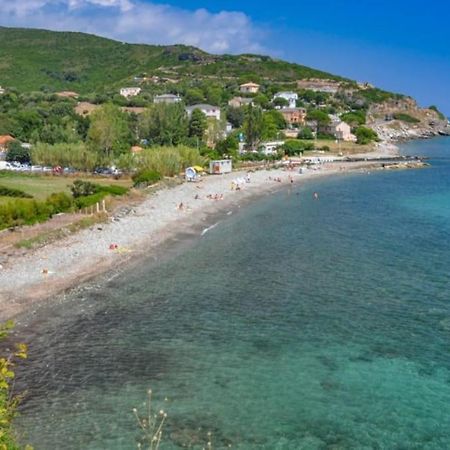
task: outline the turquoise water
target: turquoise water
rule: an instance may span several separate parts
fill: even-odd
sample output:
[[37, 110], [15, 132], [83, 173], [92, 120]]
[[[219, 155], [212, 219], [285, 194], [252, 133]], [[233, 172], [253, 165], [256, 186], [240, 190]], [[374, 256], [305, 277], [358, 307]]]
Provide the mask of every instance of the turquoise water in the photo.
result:
[[[343, 176], [302, 185], [236, 208], [233, 215], [210, 219], [220, 223], [203, 237], [167, 246], [163, 260], [155, 265], [152, 254], [131, 268], [87, 286], [25, 318], [16, 332], [30, 342], [30, 359], [18, 377], [29, 392], [16, 427], [36, 449], [133, 449], [140, 436], [130, 410], [143, 405], [147, 388], [153, 388], [157, 408], [164, 408], [169, 414], [162, 449], [203, 448], [211, 431], [214, 448], [259, 449], [449, 449], [450, 441], [450, 139], [443, 138], [406, 145], [404, 152], [431, 155], [433, 167], [422, 170]], [[318, 201], [311, 198], [315, 190], [321, 195]]]

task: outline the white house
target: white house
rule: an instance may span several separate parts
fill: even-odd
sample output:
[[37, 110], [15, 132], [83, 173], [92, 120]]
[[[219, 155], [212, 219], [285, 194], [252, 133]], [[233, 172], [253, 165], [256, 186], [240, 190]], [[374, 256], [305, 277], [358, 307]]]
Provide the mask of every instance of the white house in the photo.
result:
[[120, 91], [120, 95], [124, 96], [126, 98], [136, 96], [141, 92], [141, 88], [139, 87], [128, 87], [124, 88], [121, 88]]
[[0, 86], [0, 95], [1, 95], [5, 93], [5, 89]]
[[170, 94], [161, 94], [163, 95], [159, 95], [155, 96], [153, 101], [155, 104], [162, 103], [172, 104], [181, 102], [182, 98], [178, 95]]
[[289, 108], [294, 108], [296, 107], [296, 103], [298, 99], [298, 94], [294, 92], [286, 91], [282, 92], [279, 92], [274, 95], [273, 100], [277, 99], [278, 98], [282, 98], [289, 102]]
[[258, 93], [260, 86], [261, 85], [252, 82], [248, 82], [250, 83], [247, 83], [240, 85], [240, 92], [245, 93], [249, 93], [251, 94]]
[[206, 104], [198, 104], [190, 106], [189, 106], [185, 109], [189, 117], [191, 116], [193, 111], [196, 109], [198, 109], [204, 113], [207, 118], [213, 118], [219, 121], [220, 121], [221, 115], [220, 107]]
[[264, 142], [260, 144], [260, 150], [263, 154], [268, 155], [270, 155], [276, 153], [278, 148], [282, 146], [285, 142], [286, 141], [280, 140], [276, 141]]

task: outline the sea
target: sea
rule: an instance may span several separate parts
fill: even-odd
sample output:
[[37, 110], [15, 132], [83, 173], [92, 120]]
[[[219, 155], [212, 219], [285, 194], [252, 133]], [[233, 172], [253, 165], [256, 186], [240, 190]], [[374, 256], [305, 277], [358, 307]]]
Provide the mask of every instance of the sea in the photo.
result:
[[18, 369], [16, 391], [26, 391], [15, 426], [22, 443], [31, 443], [35, 450], [104, 450], [135, 449], [144, 436], [132, 409], [143, 419], [147, 414], [149, 388], [152, 392], [151, 417], [166, 414], [160, 449], [382, 449], [450, 449], [450, 138], [444, 137], [402, 144], [402, 153], [427, 156], [431, 167], [417, 170], [377, 171], [333, 176], [288, 187], [210, 218], [209, 231], [172, 240], [156, 256], [150, 251], [146, 257], [45, 304], [19, 319], [15, 335], [29, 344], [29, 360]]

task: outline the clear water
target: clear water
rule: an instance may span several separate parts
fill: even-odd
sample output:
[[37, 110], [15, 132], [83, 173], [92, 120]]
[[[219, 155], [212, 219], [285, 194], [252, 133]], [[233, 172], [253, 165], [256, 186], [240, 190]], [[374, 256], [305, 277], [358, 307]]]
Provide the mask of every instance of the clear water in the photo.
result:
[[[290, 193], [285, 190], [238, 209], [201, 238], [195, 239], [177, 251], [178, 245], [168, 246], [165, 260], [155, 265], [152, 255], [110, 280], [87, 286], [67, 298], [41, 308], [16, 331], [30, 342], [30, 359], [19, 375], [29, 392], [16, 427], [36, 449], [133, 449], [139, 434], [130, 410], [143, 404], [148, 387], [155, 392], [157, 405], [169, 413], [162, 449], [204, 448], [208, 431], [212, 432], [214, 448], [260, 449], [449, 449], [450, 441], [450, 139], [443, 138], [406, 145], [404, 152], [431, 155], [432, 169], [341, 176], [300, 186]], [[312, 191], [318, 191], [321, 199], [313, 201]]]

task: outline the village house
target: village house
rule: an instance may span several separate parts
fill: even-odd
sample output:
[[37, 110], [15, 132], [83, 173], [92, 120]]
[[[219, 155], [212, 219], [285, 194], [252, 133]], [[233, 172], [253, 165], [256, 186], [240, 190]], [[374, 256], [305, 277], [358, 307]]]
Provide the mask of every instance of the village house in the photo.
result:
[[351, 127], [347, 123], [342, 121], [338, 119], [334, 119], [327, 125], [323, 127], [323, 132], [334, 136], [336, 139], [344, 141], [352, 142], [356, 142], [357, 139], [355, 135], [351, 133]]
[[6, 151], [9, 143], [16, 140], [15, 139], [15, 138], [10, 135], [0, 135], [0, 151]]
[[160, 103], [173, 104], [178, 103], [182, 101], [182, 99], [179, 95], [169, 94], [161, 94], [163, 95], [159, 95], [155, 96], [153, 102], [156, 104]]
[[278, 149], [283, 145], [284, 145], [285, 141], [281, 140], [276, 140], [278, 141], [262, 142], [260, 146], [260, 151], [265, 155], [271, 155], [277, 153]]
[[121, 95], [126, 98], [136, 96], [141, 92], [141, 88], [139, 87], [128, 87], [124, 88], [121, 88], [120, 91], [120, 95]]
[[0, 86], [0, 95], [1, 95], [5, 93], [5, 89]]
[[193, 111], [196, 109], [198, 109], [204, 113], [207, 118], [212, 118], [217, 120], [220, 121], [221, 115], [220, 107], [206, 104], [198, 104], [190, 106], [189, 106], [185, 109], [189, 117], [191, 116]]
[[303, 125], [305, 121], [306, 115], [307, 114], [305, 109], [303, 108], [284, 108], [280, 110], [279, 111], [283, 116], [287, 124], [292, 126], [293, 125]]
[[294, 108], [296, 107], [296, 103], [298, 99], [298, 94], [294, 92], [286, 91], [282, 92], [279, 92], [274, 95], [273, 100], [273, 101], [277, 99], [278, 98], [282, 98], [289, 102], [289, 108]]
[[250, 83], [247, 83], [240, 85], [240, 92], [249, 94], [253, 94], [258, 93], [260, 86], [261, 85], [252, 82], [248, 82]]
[[235, 108], [238, 108], [250, 105], [254, 106], [252, 98], [239, 97], [235, 97], [230, 100], [229, 99], [228, 105]]
[[327, 79], [323, 79], [309, 78], [311, 79], [299, 80], [297, 82], [297, 88], [300, 89], [311, 90], [317, 92], [321, 92], [333, 94], [337, 93], [340, 87], [340, 83], [334, 80]]

